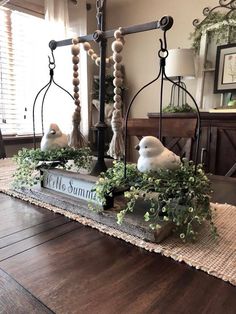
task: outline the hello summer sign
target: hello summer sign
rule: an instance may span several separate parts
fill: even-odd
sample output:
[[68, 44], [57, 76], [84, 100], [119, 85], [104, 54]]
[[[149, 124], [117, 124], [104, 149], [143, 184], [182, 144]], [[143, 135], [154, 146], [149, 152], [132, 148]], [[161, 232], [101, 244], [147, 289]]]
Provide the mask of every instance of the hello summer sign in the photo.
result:
[[75, 197], [82, 200], [94, 203], [99, 204], [99, 202], [96, 197], [96, 194], [94, 190], [97, 178], [92, 176], [78, 174], [67, 172], [60, 170], [52, 169], [54, 170], [42, 170], [43, 176], [42, 187], [61, 193], [66, 195]]

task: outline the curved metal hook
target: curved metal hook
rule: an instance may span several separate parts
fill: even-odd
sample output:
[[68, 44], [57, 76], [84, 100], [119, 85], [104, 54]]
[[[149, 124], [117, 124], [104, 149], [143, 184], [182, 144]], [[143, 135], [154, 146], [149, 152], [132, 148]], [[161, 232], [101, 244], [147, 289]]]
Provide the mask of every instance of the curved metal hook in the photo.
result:
[[55, 59], [53, 51], [53, 49], [51, 49], [52, 62], [50, 56], [48, 56], [49, 63], [48, 66], [50, 69], [55, 69], [56, 65], [55, 63]]

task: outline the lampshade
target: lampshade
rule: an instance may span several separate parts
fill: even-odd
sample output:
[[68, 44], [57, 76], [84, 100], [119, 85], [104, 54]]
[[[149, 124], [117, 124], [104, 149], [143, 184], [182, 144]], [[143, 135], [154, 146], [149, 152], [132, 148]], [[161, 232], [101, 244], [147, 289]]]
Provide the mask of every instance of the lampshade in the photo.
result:
[[195, 77], [194, 56], [193, 49], [183, 49], [177, 48], [179, 49], [171, 49], [167, 52], [169, 52], [167, 59], [166, 57], [166, 63], [165, 72], [167, 77], [174, 79], [178, 77], [190, 78], [194, 78]]

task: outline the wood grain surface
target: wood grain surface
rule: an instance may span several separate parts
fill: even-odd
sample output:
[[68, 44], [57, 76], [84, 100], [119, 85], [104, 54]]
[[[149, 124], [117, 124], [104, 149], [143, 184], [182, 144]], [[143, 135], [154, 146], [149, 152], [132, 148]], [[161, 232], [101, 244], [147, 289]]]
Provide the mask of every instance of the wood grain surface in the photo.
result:
[[[0, 225], [0, 313], [62, 313], [96, 314], [135, 313], [230, 313], [235, 313], [236, 305], [236, 287], [185, 264], [176, 262], [159, 254], [151, 253], [133, 246], [115, 238], [110, 237], [90, 228], [81, 225], [49, 211], [26, 203], [0, 193], [0, 212], [1, 216]], [[216, 189], [225, 192], [218, 193], [215, 189], [215, 195], [220, 195], [225, 201], [235, 193], [235, 181], [225, 179], [220, 180], [214, 179], [218, 182]]]

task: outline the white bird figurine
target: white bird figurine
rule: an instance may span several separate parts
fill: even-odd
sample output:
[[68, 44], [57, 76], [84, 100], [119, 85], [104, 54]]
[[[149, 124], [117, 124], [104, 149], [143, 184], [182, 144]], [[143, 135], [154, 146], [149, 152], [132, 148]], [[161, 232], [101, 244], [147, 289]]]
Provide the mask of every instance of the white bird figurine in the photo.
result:
[[68, 137], [65, 133], [64, 135], [56, 123], [51, 123], [48, 130], [44, 135], [42, 138], [40, 146], [42, 151], [50, 150], [58, 148], [63, 148], [68, 147]]
[[173, 170], [178, 168], [181, 164], [180, 157], [176, 155], [176, 154], [169, 150], [162, 144], [160, 140], [155, 137], [151, 136], [143, 137], [138, 146], [135, 148], [139, 150], [140, 156], [138, 160], [137, 167], [140, 172], [156, 171], [160, 169], [169, 169]]

